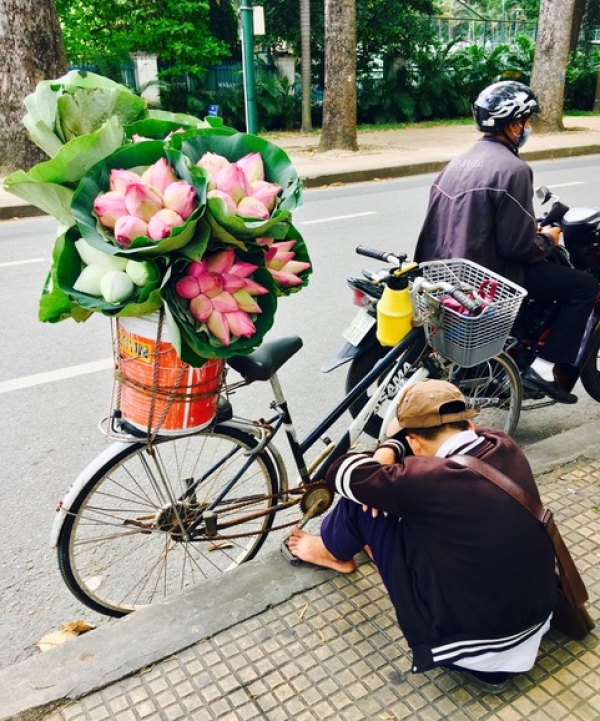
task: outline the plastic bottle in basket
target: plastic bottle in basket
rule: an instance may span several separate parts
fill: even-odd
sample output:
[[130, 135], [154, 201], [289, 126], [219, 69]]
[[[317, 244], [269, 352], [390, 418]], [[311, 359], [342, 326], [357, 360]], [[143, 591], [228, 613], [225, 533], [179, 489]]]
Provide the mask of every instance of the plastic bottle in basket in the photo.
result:
[[377, 305], [377, 338], [382, 346], [394, 346], [398, 343], [411, 331], [413, 312], [408, 287], [408, 277], [405, 275], [400, 277], [392, 276], [389, 280]]

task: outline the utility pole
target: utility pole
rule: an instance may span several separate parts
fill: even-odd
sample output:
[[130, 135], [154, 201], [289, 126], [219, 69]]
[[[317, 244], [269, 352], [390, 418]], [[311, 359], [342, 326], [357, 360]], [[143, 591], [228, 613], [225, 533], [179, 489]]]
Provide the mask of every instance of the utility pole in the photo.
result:
[[242, 62], [246, 129], [249, 134], [257, 134], [256, 91], [254, 65], [253, 34], [253, 12], [251, 0], [241, 0], [240, 10], [241, 14], [242, 38]]

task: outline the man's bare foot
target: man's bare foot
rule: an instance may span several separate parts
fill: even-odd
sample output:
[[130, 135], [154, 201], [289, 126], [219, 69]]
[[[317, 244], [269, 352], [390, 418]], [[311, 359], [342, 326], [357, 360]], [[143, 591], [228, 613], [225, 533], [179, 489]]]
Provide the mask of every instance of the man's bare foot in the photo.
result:
[[320, 566], [332, 569], [341, 573], [352, 573], [356, 568], [356, 564], [354, 560], [346, 561], [341, 561], [337, 559], [326, 549], [320, 536], [315, 536], [308, 534], [295, 526], [292, 531], [287, 543], [292, 554], [304, 561]]

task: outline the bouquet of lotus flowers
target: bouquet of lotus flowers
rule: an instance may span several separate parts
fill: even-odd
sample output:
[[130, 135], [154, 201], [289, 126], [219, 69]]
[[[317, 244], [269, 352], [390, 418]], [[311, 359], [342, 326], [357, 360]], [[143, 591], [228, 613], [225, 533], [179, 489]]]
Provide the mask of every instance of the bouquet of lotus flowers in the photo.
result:
[[279, 298], [296, 292], [306, 285], [312, 268], [305, 242], [292, 223], [292, 211], [301, 204], [303, 188], [285, 151], [263, 139], [223, 126], [219, 118], [202, 119], [153, 110], [123, 86], [96, 75], [74, 71], [57, 80], [41, 82], [26, 102], [28, 113], [24, 121], [31, 137], [51, 158], [27, 171], [16, 171], [4, 181], [7, 189], [52, 214], [60, 223], [50, 270], [40, 301], [40, 320], [53, 323], [70, 317], [82, 322], [95, 312], [117, 317], [147, 316], [160, 309], [164, 312], [173, 346], [184, 361], [199, 368], [208, 358], [224, 358], [252, 351], [272, 326]]

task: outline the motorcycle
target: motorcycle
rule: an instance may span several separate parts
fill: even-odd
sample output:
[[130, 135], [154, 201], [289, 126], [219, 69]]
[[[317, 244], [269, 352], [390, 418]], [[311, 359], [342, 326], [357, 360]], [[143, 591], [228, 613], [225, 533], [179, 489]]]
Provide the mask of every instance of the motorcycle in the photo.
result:
[[[353, 302], [359, 309], [351, 324], [343, 333], [345, 344], [335, 356], [326, 361], [321, 370], [326, 373], [344, 364], [350, 363], [346, 379], [346, 392], [350, 391], [389, 350], [378, 342], [376, 335], [376, 321], [377, 305], [390, 274], [388, 268], [375, 272], [363, 269], [363, 277], [349, 277], [347, 282], [353, 293]], [[600, 209], [585, 207], [568, 208], [547, 187], [542, 186], [535, 192], [543, 205], [553, 200], [550, 210], [537, 220], [541, 226], [558, 225], [562, 231], [562, 244], [557, 246], [553, 260], [573, 267], [590, 274], [600, 282]], [[558, 305], [525, 297], [505, 349], [521, 373], [528, 368], [544, 346], [558, 311]], [[600, 402], [600, 285], [599, 292], [580, 346], [576, 366], [556, 364], [553, 371], [560, 386], [570, 392], [578, 380], [593, 399]], [[522, 397], [528, 409], [544, 407], [556, 403], [539, 389], [522, 384]], [[375, 415], [365, 430], [374, 437], [378, 437], [382, 418]], [[359, 411], [366, 399], [361, 396], [350, 409], [352, 415]]]

